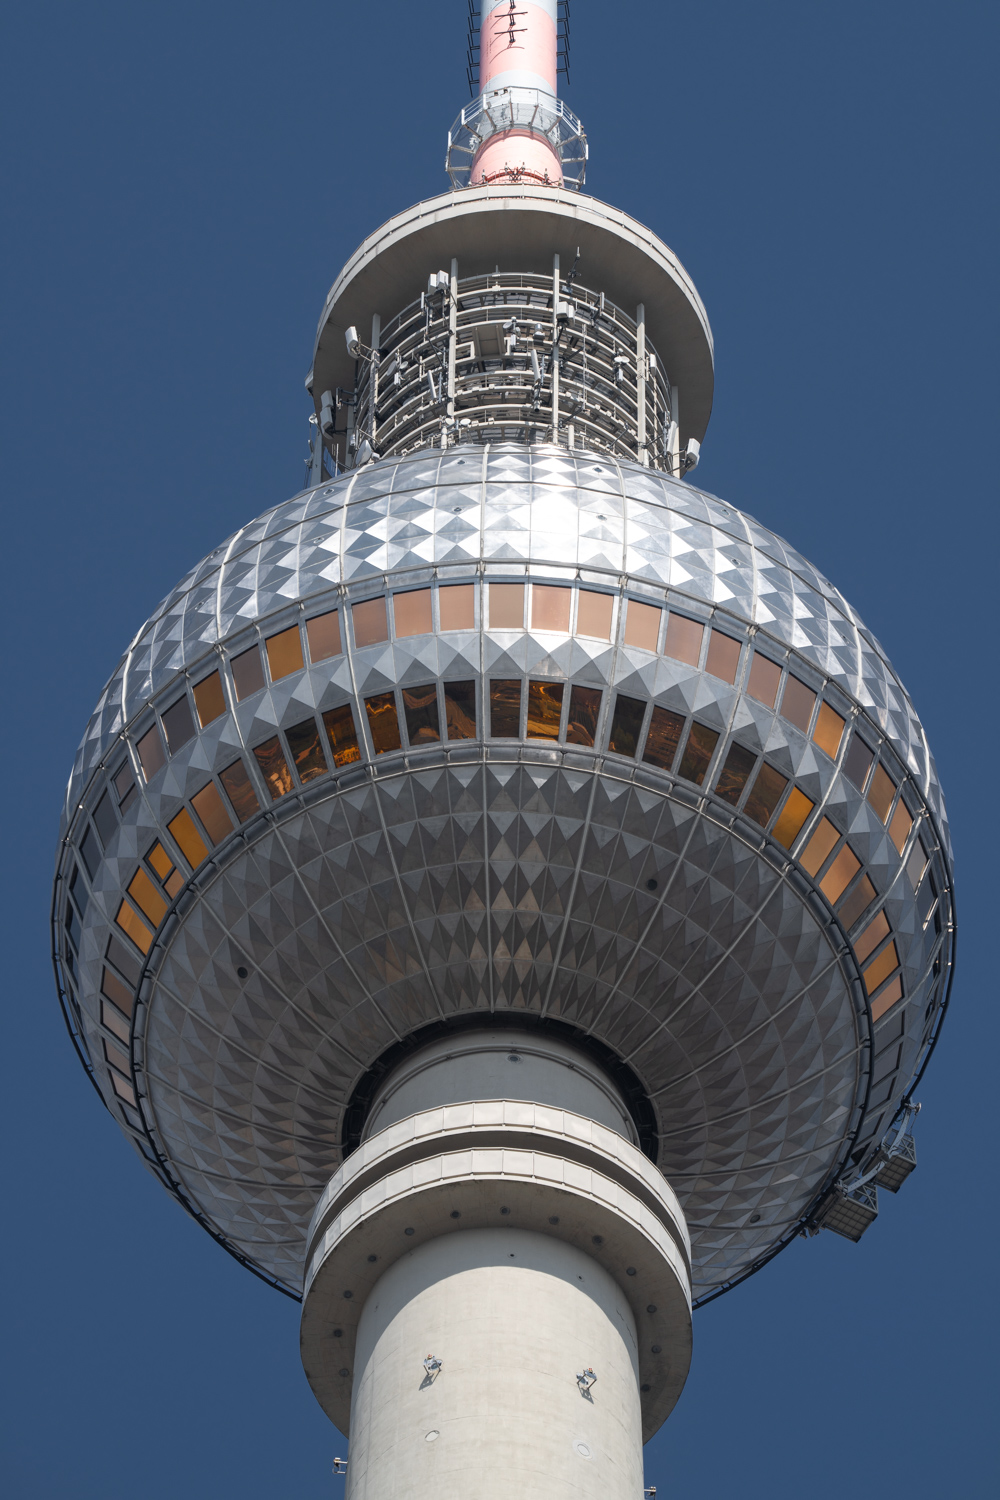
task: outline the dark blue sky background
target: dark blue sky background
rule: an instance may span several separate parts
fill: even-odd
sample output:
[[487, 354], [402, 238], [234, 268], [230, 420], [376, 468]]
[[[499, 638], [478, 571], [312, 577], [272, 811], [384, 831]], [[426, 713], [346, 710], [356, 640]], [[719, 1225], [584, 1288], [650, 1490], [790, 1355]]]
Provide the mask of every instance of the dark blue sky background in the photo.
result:
[[[462, 0], [350, 5], [309, 0], [94, 0], [5, 6], [3, 391], [5, 752], [3, 1173], [3, 1490], [16, 1500], [337, 1499], [330, 1459], [346, 1447], [316, 1406], [298, 1364], [297, 1307], [240, 1270], [146, 1175], [90, 1089], [62, 1029], [48, 958], [49, 883], [63, 784], [90, 710], [127, 640], [179, 576], [234, 528], [301, 487], [309, 414], [303, 386], [322, 297], [354, 245], [393, 212], [442, 190], [445, 131], [466, 97]], [[937, 756], [955, 833], [961, 930], [952, 1014], [920, 1094], [919, 1169], [858, 1247], [828, 1234], [795, 1244], [758, 1276], [696, 1316], [694, 1369], [678, 1410], [647, 1450], [647, 1481], [676, 1499], [989, 1500], [998, 1493], [996, 1401], [997, 1110], [996, 877], [996, 466], [991, 445], [997, 411], [996, 4], [716, 0], [574, 0], [571, 102], [591, 136], [590, 191], [644, 220], [677, 251], [698, 284], [716, 332], [718, 399], [697, 480], [793, 540], [857, 605], [911, 690]]]

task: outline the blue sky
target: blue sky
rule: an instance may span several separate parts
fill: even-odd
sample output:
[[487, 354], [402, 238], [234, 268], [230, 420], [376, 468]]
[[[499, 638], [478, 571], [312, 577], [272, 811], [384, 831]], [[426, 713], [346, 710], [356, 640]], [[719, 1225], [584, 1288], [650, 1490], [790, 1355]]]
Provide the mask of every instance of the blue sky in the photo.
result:
[[[330, 1460], [345, 1447], [316, 1406], [298, 1364], [297, 1308], [240, 1269], [147, 1177], [91, 1091], [62, 1030], [48, 959], [49, 884], [64, 780], [91, 707], [129, 637], [180, 575], [235, 527], [301, 487], [309, 414], [303, 386], [322, 297], [354, 245], [393, 212], [443, 189], [444, 134], [465, 98], [464, 6], [203, 0], [71, 3], [5, 7], [3, 374], [6, 738], [3, 1138], [5, 1142], [3, 1485], [16, 1500], [337, 1496]], [[592, 141], [588, 190], [644, 220], [680, 254], [705, 300], [716, 336], [717, 402], [697, 481], [788, 537], [843, 590], [882, 641], [915, 700], [938, 760], [956, 843], [960, 924], [958, 977], [942, 1043], [919, 1093], [918, 1171], [857, 1248], [829, 1234], [796, 1243], [752, 1281], [696, 1315], [694, 1369], [678, 1410], [646, 1451], [647, 1479], [664, 1496], [881, 1500], [976, 1500], [997, 1494], [995, 1200], [997, 999], [990, 943], [996, 927], [995, 660], [997, 326], [995, 61], [1000, 25], [994, 4], [903, 2], [574, 1], [571, 102]]]

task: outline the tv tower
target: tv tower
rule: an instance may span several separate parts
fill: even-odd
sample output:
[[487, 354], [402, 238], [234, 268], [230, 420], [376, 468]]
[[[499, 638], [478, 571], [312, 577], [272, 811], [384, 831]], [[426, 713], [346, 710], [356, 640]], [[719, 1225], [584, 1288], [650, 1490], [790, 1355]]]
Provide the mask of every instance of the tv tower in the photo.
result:
[[568, 5], [550, 0], [481, 0], [478, 90], [447, 136], [448, 191], [398, 214], [364, 240], [337, 278], [322, 310], [309, 379], [315, 427], [306, 488], [239, 530], [193, 569], [138, 631], [104, 690], [78, 752], [66, 798], [52, 909], [60, 999], [78, 1052], [107, 1107], [165, 1188], [242, 1264], [302, 1303], [301, 1356], [316, 1399], [350, 1440], [347, 1500], [565, 1495], [641, 1500], [643, 1447], [678, 1401], [690, 1363], [692, 1310], [748, 1277], [798, 1235], [828, 1229], [857, 1240], [914, 1168], [914, 1096], [946, 1010], [955, 944], [950, 847], [941, 789], [917, 713], [878, 643], [840, 593], [784, 540], [691, 483], [712, 407], [713, 360], [710, 324], [689, 274], [655, 233], [584, 192], [587, 136], [556, 90], [568, 43]]

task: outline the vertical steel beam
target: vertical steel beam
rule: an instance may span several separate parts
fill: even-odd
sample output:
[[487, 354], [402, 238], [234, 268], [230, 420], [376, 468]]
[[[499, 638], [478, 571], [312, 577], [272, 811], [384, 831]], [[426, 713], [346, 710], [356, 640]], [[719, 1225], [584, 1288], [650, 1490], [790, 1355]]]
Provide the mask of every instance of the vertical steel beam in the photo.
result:
[[637, 442], [639, 462], [644, 466], [648, 466], [648, 458], [646, 428], [646, 388], [647, 368], [645, 333], [645, 317], [644, 304], [638, 304], [636, 311], [637, 337], [637, 366], [636, 370], [637, 388]]

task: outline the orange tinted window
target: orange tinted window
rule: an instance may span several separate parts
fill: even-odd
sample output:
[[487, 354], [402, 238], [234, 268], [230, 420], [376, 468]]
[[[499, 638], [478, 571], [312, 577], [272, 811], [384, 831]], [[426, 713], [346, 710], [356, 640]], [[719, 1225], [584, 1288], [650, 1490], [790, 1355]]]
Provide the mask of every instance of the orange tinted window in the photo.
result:
[[432, 607], [431, 590], [429, 589], [393, 594], [393, 609], [396, 638], [404, 638], [420, 634], [432, 633]]
[[656, 651], [662, 611], [658, 608], [630, 599], [627, 603], [625, 630], [625, 641], [627, 645], [650, 651]]
[[862, 973], [869, 996], [881, 984], [899, 967], [898, 958], [894, 941], [890, 941], [887, 945]]
[[861, 878], [842, 902], [837, 913], [846, 929], [851, 929], [875, 898], [876, 892], [868, 876], [866, 875]]
[[102, 994], [127, 1016], [131, 1016], [134, 1002], [133, 994], [110, 969], [105, 967], [102, 971]]
[[474, 679], [469, 681], [447, 682], [443, 685], [446, 715], [446, 732], [449, 740], [472, 739], [476, 738], [476, 688]]
[[441, 631], [462, 630], [470, 630], [474, 628], [475, 600], [474, 584], [441, 587], [438, 594]]
[[717, 795], [732, 806], [737, 804], [756, 762], [756, 753], [734, 742], [730, 747], [715, 789]]
[[141, 867], [133, 877], [128, 887], [128, 893], [139, 908], [155, 927], [161, 922], [168, 905], [148, 874]]
[[875, 769], [869, 789], [867, 799], [881, 822], [885, 824], [896, 790], [895, 785], [880, 763]]
[[365, 706], [376, 755], [396, 750], [401, 748], [401, 738], [394, 696], [390, 691], [365, 698]]
[[518, 737], [520, 733], [520, 717], [521, 683], [520, 679], [495, 679], [490, 682], [490, 732], [493, 737]]
[[705, 626], [696, 621], [671, 612], [668, 619], [664, 652], [667, 656], [696, 667], [699, 662]]
[[402, 696], [408, 739], [411, 746], [440, 741], [440, 731], [436, 683], [432, 683], [422, 687], [402, 689]]
[[278, 737], [274, 736], [263, 744], [254, 748], [254, 754], [273, 801], [291, 792], [293, 785], [292, 776]]
[[263, 670], [259, 650], [256, 645], [232, 659], [231, 668], [237, 700], [241, 701], [264, 687]]
[[214, 782], [210, 782], [190, 799], [195, 812], [213, 845], [220, 843], [232, 830], [232, 821], [221, 796]]
[[722, 632], [712, 629], [706, 661], [706, 672], [731, 684], [735, 682], [741, 648], [741, 643], [727, 636]]
[[193, 687], [193, 694], [200, 723], [203, 728], [226, 712], [226, 700], [219, 671], [215, 671]]
[[594, 747], [602, 697], [600, 690], [578, 686], [574, 686], [571, 691], [566, 737], [567, 743]]
[[570, 609], [572, 594], [570, 588], [547, 586], [534, 584], [531, 593], [531, 629], [565, 633], [569, 632]]
[[872, 1004], [872, 1017], [876, 1022], [901, 998], [903, 993], [901, 976], [897, 975], [886, 987]]
[[360, 748], [356, 729], [351, 708], [349, 703], [323, 713], [323, 720], [335, 766], [339, 768], [360, 760]]
[[654, 707], [643, 753], [643, 761], [668, 770], [672, 768], [684, 726], [684, 716], [661, 707]]
[[355, 640], [358, 647], [364, 647], [383, 642], [388, 639], [388, 633], [386, 613], [386, 603], [384, 597], [352, 605], [352, 616]]
[[180, 871], [175, 869], [165, 882], [165, 888], [170, 899], [174, 899], [184, 884], [184, 878]]
[[127, 1044], [129, 1040], [129, 1025], [106, 1001], [101, 1002], [101, 1020], [103, 1025]]
[[581, 590], [578, 597], [577, 632], [581, 636], [609, 641], [611, 633], [613, 608], [613, 595]]
[[785, 719], [803, 732], [807, 732], [816, 700], [816, 693], [799, 680], [790, 675], [786, 681], [780, 712]]
[[814, 803], [794, 786], [772, 830], [773, 837], [785, 848], [790, 848], [813, 809]]
[[703, 781], [713, 754], [719, 739], [719, 732], [704, 725], [694, 722], [691, 727], [679, 771], [680, 776], [700, 786]]
[[765, 762], [760, 768], [744, 806], [744, 813], [762, 826], [766, 826], [774, 812], [788, 784], [788, 779], [771, 766]]
[[558, 739], [560, 726], [564, 684], [541, 681], [530, 681], [528, 687], [526, 738], [554, 740]]
[[490, 583], [489, 588], [489, 612], [491, 629], [522, 629], [524, 621], [524, 586], [520, 584], [508, 584]]
[[166, 759], [158, 728], [154, 726], [138, 742], [137, 749], [142, 767], [144, 777], [147, 782], [165, 765]]
[[325, 775], [327, 771], [327, 765], [324, 757], [318, 724], [314, 718], [310, 718], [286, 729], [286, 736], [299, 779], [305, 783], [318, 776]]
[[901, 799], [892, 817], [889, 827], [889, 835], [897, 851], [901, 855], [912, 826], [913, 820]]
[[259, 801], [242, 760], [237, 760], [220, 773], [220, 779], [241, 824], [243, 824], [259, 810]]
[[889, 936], [890, 927], [884, 911], [878, 913], [858, 937], [854, 944], [855, 954], [859, 963], [863, 963], [880, 943]]
[[150, 851], [147, 858], [152, 867], [161, 880], [166, 880], [173, 869], [173, 861], [158, 841]]
[[276, 681], [303, 668], [304, 664], [300, 632], [297, 625], [268, 638], [265, 642], [271, 679]]
[[127, 902], [122, 901], [115, 919], [118, 926], [136, 945], [144, 954], [148, 953], [152, 943], [153, 934], [142, 919]]
[[773, 708], [776, 698], [781, 676], [781, 668], [755, 651], [753, 657], [747, 690], [749, 695], [769, 707]]
[[828, 819], [823, 818], [809, 840], [800, 857], [801, 864], [811, 876], [815, 876], [837, 843], [840, 836], [834, 825]]
[[208, 851], [187, 809], [182, 809], [168, 825], [169, 832], [192, 868], [196, 868], [207, 856]]
[[835, 758], [839, 750], [845, 721], [829, 704], [822, 702], [820, 707], [813, 735], [813, 741], [832, 758]]
[[342, 646], [338, 612], [334, 610], [308, 620], [306, 628], [310, 660], [315, 663], [342, 654]]
[[838, 852], [820, 884], [820, 888], [831, 904], [835, 903], [843, 893], [849, 883], [860, 868], [860, 862], [848, 845], [844, 844]]

